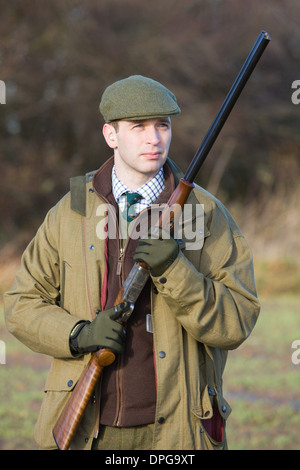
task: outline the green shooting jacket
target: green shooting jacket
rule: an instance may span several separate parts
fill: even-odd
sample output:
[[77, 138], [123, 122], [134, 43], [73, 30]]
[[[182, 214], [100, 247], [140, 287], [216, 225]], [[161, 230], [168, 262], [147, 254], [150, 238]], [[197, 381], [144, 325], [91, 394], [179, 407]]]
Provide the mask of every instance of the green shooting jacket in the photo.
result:
[[[205, 421], [211, 419], [216, 407], [225, 423], [232, 409], [223, 397], [222, 378], [228, 351], [237, 348], [250, 334], [256, 322], [260, 308], [256, 293], [251, 250], [236, 223], [226, 209], [215, 197], [196, 185], [186, 202], [195, 206], [200, 203], [204, 209], [203, 246], [197, 249], [187, 249], [190, 242], [183, 230], [181, 248], [178, 257], [162, 276], [152, 279], [151, 306], [157, 386], [156, 415], [152, 450], [223, 449], [227, 446], [225, 433], [223, 441], [215, 441], [206, 430]], [[105, 229], [103, 203], [92, 189], [92, 172], [85, 176], [72, 179], [70, 192], [50, 210], [35, 237], [25, 251], [12, 289], [4, 295], [7, 328], [13, 335], [34, 351], [51, 356], [53, 360], [45, 386], [45, 393], [34, 435], [37, 443], [43, 449], [56, 449], [51, 431], [90, 357], [89, 353], [74, 359], [69, 348], [69, 334], [78, 320], [92, 320], [100, 306], [100, 291], [105, 271], [105, 237], [98, 236]], [[99, 400], [93, 400], [88, 406], [70, 449], [90, 449], [98, 428]], [[168, 160], [176, 181], [181, 175], [173, 162]], [[198, 219], [192, 218], [190, 223], [196, 227]]]

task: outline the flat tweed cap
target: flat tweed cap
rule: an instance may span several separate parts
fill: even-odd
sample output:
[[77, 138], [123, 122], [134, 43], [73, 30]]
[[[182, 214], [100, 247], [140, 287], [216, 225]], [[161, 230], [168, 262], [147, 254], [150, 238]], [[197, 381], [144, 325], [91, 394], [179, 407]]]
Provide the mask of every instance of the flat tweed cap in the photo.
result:
[[155, 80], [139, 75], [134, 75], [118, 81], [107, 87], [102, 96], [99, 108], [104, 120], [107, 122], [118, 120], [136, 120], [149, 119], [159, 117], [175, 116], [181, 112], [174, 94], [164, 86]]

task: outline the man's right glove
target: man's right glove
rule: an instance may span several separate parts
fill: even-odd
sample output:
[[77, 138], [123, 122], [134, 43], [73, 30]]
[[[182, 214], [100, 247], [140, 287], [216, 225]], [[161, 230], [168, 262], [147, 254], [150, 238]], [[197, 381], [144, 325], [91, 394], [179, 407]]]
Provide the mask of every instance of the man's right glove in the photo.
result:
[[75, 355], [95, 351], [102, 348], [108, 348], [117, 353], [121, 353], [123, 350], [123, 343], [125, 335], [124, 327], [119, 323], [115, 321], [117, 319], [124, 313], [130, 309], [130, 302], [122, 302], [122, 303], [107, 310], [100, 312], [96, 318], [91, 322], [88, 321], [79, 323], [74, 327], [70, 335], [70, 346], [71, 352]]

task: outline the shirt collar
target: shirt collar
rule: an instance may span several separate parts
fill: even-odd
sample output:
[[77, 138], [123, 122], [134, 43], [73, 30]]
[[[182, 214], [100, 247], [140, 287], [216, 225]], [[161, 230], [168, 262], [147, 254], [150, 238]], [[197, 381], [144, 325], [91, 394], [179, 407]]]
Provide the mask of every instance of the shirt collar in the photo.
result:
[[[160, 194], [164, 190], [165, 184], [165, 180], [163, 168], [161, 168], [157, 175], [149, 181], [143, 185], [135, 191], [140, 194], [148, 205], [154, 203]], [[117, 203], [119, 202], [120, 196], [126, 192], [132, 192], [117, 176], [115, 172], [115, 166], [113, 166], [112, 173], [112, 191]]]

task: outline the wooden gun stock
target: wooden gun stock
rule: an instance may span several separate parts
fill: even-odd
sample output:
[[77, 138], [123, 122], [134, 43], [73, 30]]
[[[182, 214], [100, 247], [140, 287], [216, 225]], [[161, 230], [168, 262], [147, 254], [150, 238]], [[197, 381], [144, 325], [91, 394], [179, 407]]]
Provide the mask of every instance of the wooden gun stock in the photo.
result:
[[82, 417], [87, 405], [91, 398], [97, 382], [102, 372], [103, 368], [111, 364], [115, 359], [114, 353], [108, 349], [101, 349], [93, 354], [78, 382], [74, 391], [62, 412], [53, 430], [53, 435], [57, 446], [59, 450], [68, 450]]
[[[194, 186], [193, 182], [197, 174], [200, 169], [239, 96], [270, 40], [270, 35], [262, 30], [248, 56], [223, 103], [216, 117], [204, 138], [201, 145], [197, 151], [185, 175], [180, 181], [169, 201], [166, 209], [161, 213], [160, 224], [161, 227], [174, 227], [180, 215], [181, 211], [190, 193]], [[115, 357], [114, 353], [108, 349], [103, 349], [92, 354], [91, 358], [77, 384], [53, 430], [53, 435], [58, 449], [63, 450], [68, 449], [77, 429], [88, 402], [91, 398], [96, 384], [102, 372], [103, 368], [109, 365], [114, 361]], [[114, 305], [118, 305], [123, 299], [124, 292], [122, 287], [118, 295]], [[141, 262], [140, 265], [147, 273], [148, 267]], [[147, 274], [143, 276], [147, 278]]]

